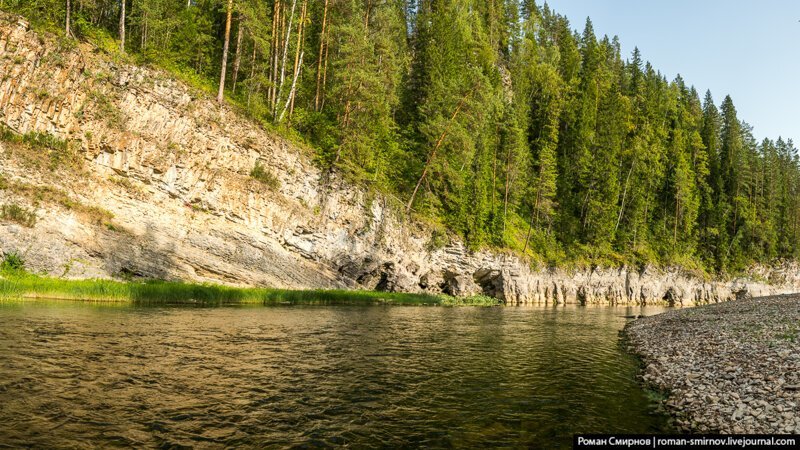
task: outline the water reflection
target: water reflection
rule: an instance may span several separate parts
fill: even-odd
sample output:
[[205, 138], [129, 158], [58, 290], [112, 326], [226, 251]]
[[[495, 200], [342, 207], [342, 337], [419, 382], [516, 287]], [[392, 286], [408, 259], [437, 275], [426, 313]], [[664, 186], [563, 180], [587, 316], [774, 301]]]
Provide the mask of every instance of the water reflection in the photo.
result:
[[264, 447], [327, 446], [381, 447], [418, 446], [444, 447], [569, 445], [573, 432], [653, 432], [667, 429], [665, 420], [635, 383], [636, 363], [619, 348], [618, 333], [629, 315], [657, 313], [659, 308], [560, 307], [522, 308], [361, 307], [118, 308], [68, 303], [13, 303], [0, 306], [0, 444], [41, 447], [182, 446], [209, 448], [228, 446]]

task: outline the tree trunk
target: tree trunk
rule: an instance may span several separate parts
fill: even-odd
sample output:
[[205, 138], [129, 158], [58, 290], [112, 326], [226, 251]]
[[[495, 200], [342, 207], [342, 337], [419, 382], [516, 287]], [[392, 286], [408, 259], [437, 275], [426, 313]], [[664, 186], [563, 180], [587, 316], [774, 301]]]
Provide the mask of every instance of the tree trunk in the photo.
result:
[[513, 147], [509, 146], [507, 154], [506, 166], [505, 183], [504, 202], [503, 221], [503, 237], [505, 236], [507, 215], [508, 201], [510, 187], [511, 157]]
[[615, 226], [614, 233], [616, 234], [622, 218], [623, 216], [625, 206], [626, 198], [628, 187], [628, 185], [632, 171], [635, 167], [636, 161], [634, 160], [629, 171], [627, 175], [624, 189], [621, 204], [620, 210], [617, 221]]
[[327, 77], [327, 64], [328, 60], [329, 46], [327, 43], [327, 34], [326, 36], [326, 40], [324, 60], [323, 68], [322, 83], [322, 88], [320, 100], [320, 107], [319, 105], [320, 112], [324, 108], [325, 100], [325, 96]]
[[227, 0], [227, 11], [225, 32], [220, 77], [219, 88], [217, 96], [217, 102], [222, 103], [224, 99], [224, 91], [226, 74], [229, 45], [231, 24], [232, 18], [233, 0]]
[[[300, 71], [300, 67], [298, 67], [295, 72], [290, 90], [290, 94], [287, 98], [286, 103], [279, 117], [278, 122], [282, 121], [284, 116], [288, 108], [290, 111], [290, 117], [291, 115], [291, 111], [293, 108], [295, 92], [296, 92], [296, 85]], [[303, 55], [304, 57], [304, 51], [301, 51], [299, 58], [299, 64], [302, 65]]]
[[677, 243], [677, 235], [679, 215], [680, 199], [678, 192], [676, 192], [675, 216], [674, 228], [673, 233], [673, 245], [674, 247]]
[[235, 95], [237, 81], [241, 58], [241, 51], [242, 32], [244, 20], [240, 12], [238, 23], [237, 36], [233, 72], [233, 80], [232, 91]]
[[475, 85], [467, 94], [461, 98], [445, 128], [435, 144], [427, 159], [422, 173], [418, 181], [406, 206], [406, 212], [410, 211], [418, 191], [427, 174], [431, 163], [435, 157], [436, 153], [442, 144], [444, 140], [459, 112], [468, 98], [469, 98], [477, 87]]
[[285, 105], [278, 119], [278, 123], [282, 121], [287, 109], [291, 108], [293, 110], [294, 97], [296, 92], [296, 84], [301, 70], [304, 53], [304, 49], [302, 48], [303, 40], [304, 24], [306, 16], [307, 4], [307, 0], [304, 0], [301, 9], [300, 23], [298, 25], [296, 52], [293, 73], [293, 78], [289, 94]]
[[280, 11], [282, 3], [281, 0], [277, 0], [274, 5], [272, 30], [270, 54], [270, 71], [269, 76], [270, 80], [269, 93], [269, 99], [270, 109], [274, 108], [275, 102], [276, 86], [277, 82], [278, 52], [280, 29], [279, 24], [281, 15]]
[[329, 0], [325, 0], [323, 11], [323, 15], [321, 27], [320, 38], [319, 54], [317, 67], [316, 82], [315, 111], [319, 112], [321, 108], [322, 82], [323, 60], [324, 57], [323, 50], [325, 46], [326, 36], [327, 14], [328, 10]]
[[300, 26], [300, 35], [302, 36], [302, 40], [298, 38], [299, 43], [303, 48], [299, 60], [298, 71], [293, 81], [290, 96], [291, 101], [289, 109], [289, 123], [291, 127], [291, 120], [295, 106], [296, 92], [296, 83], [302, 69], [304, 52], [305, 34], [305, 23], [307, 19], [307, 0], [304, 0], [302, 18]]
[[65, 34], [68, 38], [72, 36], [71, 27], [71, 4], [70, 0], [66, 0], [66, 5], [65, 28]]
[[126, 4], [126, 0], [122, 0], [121, 5], [119, 23], [120, 50], [123, 53], [125, 53], [125, 36]]
[[[249, 78], [251, 81], [254, 77], [257, 52], [256, 53], [257, 48], [254, 41], [252, 57], [251, 60], [250, 74]], [[251, 97], [254, 90], [253, 85], [252, 87], [252, 82], [248, 85], [247, 106], [250, 106]]]
[[286, 38], [283, 43], [283, 48], [280, 75], [280, 80], [276, 97], [276, 102], [273, 114], [273, 118], [276, 118], [277, 114], [277, 106], [283, 91], [285, 80], [285, 70], [288, 53], [289, 43], [291, 38], [292, 24], [296, 7], [297, 0], [293, 0], [289, 20], [286, 29], [287, 29]]
[[364, 26], [365, 30], [368, 30], [369, 20], [371, 10], [372, 6], [372, 1], [368, 0], [366, 5], [364, 21]]
[[497, 178], [496, 174], [497, 170], [497, 149], [498, 148], [494, 147], [493, 152], [493, 156], [492, 179], [492, 191], [491, 208], [491, 212], [494, 222], [495, 216], [496, 184]]
[[140, 51], [144, 51], [146, 47], [147, 35], [147, 11], [143, 9], [142, 14], [141, 39], [140, 42]]
[[529, 227], [526, 236], [525, 245], [524, 243], [523, 255], [527, 251], [527, 247], [528, 247], [532, 229], [533, 227], [534, 220], [538, 221], [538, 212], [539, 204], [540, 200], [541, 186], [537, 191], [537, 194], [535, 204], [531, 212], [531, 217], [529, 223]]

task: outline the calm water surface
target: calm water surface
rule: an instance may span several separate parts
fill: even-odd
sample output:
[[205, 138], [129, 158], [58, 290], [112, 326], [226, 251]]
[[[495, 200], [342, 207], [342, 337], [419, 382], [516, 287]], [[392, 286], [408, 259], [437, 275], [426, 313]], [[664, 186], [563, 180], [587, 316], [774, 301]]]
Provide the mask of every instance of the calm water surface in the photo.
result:
[[635, 383], [636, 361], [622, 351], [617, 337], [627, 315], [660, 313], [659, 308], [566, 307], [498, 308], [388, 307], [384, 306], [175, 308], [94, 306], [78, 303], [0, 303], [0, 447], [162, 447], [166, 448], [275, 447], [530, 447], [568, 446], [574, 432], [655, 432], [669, 430], [665, 417], [655, 411], [655, 404]]

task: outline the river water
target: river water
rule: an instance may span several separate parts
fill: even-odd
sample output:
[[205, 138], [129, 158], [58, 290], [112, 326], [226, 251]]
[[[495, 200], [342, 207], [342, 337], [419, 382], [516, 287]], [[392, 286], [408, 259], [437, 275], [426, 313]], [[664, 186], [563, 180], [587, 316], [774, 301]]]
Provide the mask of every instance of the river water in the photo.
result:
[[67, 302], [0, 302], [0, 447], [160, 447], [165, 448], [286, 447], [549, 447], [570, 445], [573, 432], [648, 432], [671, 431], [664, 416], [656, 411], [656, 403], [636, 384], [637, 362], [620, 348], [618, 333], [626, 322], [625, 315], [658, 313], [660, 308], [569, 307], [463, 308], [392, 306], [224, 307], [208, 308], [104, 306]]

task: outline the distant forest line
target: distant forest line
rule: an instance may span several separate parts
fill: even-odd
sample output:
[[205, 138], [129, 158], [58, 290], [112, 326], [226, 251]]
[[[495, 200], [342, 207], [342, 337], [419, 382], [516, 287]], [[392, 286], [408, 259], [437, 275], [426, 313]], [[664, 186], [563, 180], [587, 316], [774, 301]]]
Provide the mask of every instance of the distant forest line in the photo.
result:
[[581, 34], [546, 4], [515, 0], [93, 0], [0, 0], [1, 9], [23, 14], [37, 24], [71, 37], [87, 39], [144, 63], [154, 63], [218, 92], [220, 100], [242, 106], [253, 118], [301, 138], [315, 148], [318, 164], [401, 199], [408, 211], [440, 228], [458, 234], [472, 247], [508, 248], [544, 263], [644, 264], [675, 265], [711, 272], [737, 272], [751, 265], [798, 257], [800, 250], [800, 161], [792, 140], [755, 140], [751, 126], [740, 119], [730, 95], [717, 104], [709, 91], [702, 95], [679, 76], [671, 81], [649, 64], [638, 51], [622, 56], [618, 38], [597, 37], [588, 18]]

